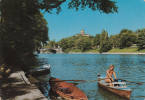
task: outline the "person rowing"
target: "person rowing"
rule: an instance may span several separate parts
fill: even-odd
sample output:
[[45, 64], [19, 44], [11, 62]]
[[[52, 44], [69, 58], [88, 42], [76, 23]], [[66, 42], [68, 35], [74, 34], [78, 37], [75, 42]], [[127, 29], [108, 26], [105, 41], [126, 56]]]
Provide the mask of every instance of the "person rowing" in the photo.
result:
[[112, 82], [114, 81], [113, 77], [112, 77], [113, 75], [116, 81], [117, 77], [116, 79], [116, 72], [115, 74], [114, 67], [115, 69], [114, 65], [110, 65], [109, 69], [106, 71], [106, 75], [105, 82], [109, 83], [110, 86], [113, 86]]

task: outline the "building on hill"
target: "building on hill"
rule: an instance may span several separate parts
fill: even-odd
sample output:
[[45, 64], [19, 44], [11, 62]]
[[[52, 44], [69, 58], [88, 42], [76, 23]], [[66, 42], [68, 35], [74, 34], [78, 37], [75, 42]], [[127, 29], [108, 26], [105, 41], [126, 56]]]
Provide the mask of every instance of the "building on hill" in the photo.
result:
[[79, 33], [75, 36], [80, 36], [78, 35], [89, 37], [90, 35], [85, 33], [85, 31], [83, 30], [81, 30], [80, 33]]

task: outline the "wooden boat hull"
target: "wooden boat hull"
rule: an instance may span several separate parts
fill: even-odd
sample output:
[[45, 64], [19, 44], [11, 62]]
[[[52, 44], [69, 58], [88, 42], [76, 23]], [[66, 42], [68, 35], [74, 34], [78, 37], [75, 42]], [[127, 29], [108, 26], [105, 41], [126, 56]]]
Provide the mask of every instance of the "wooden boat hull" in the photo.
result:
[[99, 87], [109, 91], [121, 97], [128, 99], [130, 99], [131, 94], [131, 90], [124, 90], [116, 88], [110, 87], [100, 83], [99, 81], [98, 84]]
[[59, 96], [66, 100], [88, 100], [88, 99], [84, 92], [82, 91], [73, 84], [71, 83], [65, 82], [55, 78], [51, 78], [50, 81], [51, 90]]

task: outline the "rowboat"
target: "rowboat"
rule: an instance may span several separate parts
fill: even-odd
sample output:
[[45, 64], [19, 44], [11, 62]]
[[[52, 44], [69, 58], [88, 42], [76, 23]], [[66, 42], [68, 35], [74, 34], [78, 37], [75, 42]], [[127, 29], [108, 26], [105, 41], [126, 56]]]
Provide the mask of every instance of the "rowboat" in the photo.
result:
[[50, 73], [50, 67], [51, 69], [50, 65], [44, 65], [40, 68], [36, 68], [31, 70], [26, 73], [27, 75], [31, 74], [33, 76], [39, 76], [46, 75]]
[[131, 93], [131, 89], [127, 87], [126, 82], [124, 82], [120, 80], [119, 81], [121, 82], [112, 82], [113, 85], [112, 86], [108, 85], [110, 84], [105, 82], [105, 77], [103, 77], [99, 76], [98, 79], [98, 85], [99, 87], [104, 89], [117, 95], [124, 98], [129, 99], [130, 99]]
[[82, 91], [78, 88], [72, 83], [65, 82], [59, 79], [51, 77], [49, 82], [51, 87], [51, 90], [56, 94], [63, 99], [68, 100], [88, 100], [88, 99], [84, 92]]

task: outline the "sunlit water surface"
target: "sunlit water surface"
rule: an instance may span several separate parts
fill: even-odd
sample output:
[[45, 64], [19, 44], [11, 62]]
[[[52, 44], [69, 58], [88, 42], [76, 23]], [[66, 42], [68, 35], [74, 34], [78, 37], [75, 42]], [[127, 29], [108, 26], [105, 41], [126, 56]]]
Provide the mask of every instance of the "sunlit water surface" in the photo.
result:
[[[141, 82], [145, 82], [145, 55], [120, 55], [114, 54], [116, 55], [100, 54], [41, 54], [38, 56], [40, 60], [41, 61], [45, 62], [42, 64], [50, 64], [51, 66], [51, 76], [64, 80], [86, 80], [89, 82], [80, 83], [77, 85], [80, 89], [84, 91], [90, 100], [125, 100], [113, 94], [98, 88], [97, 83], [97, 75], [98, 73], [103, 74], [105, 74], [105, 72], [108, 68], [110, 64], [116, 65], [115, 66], [115, 70], [117, 74], [117, 77], [123, 79], [130, 81]], [[145, 83], [141, 84], [141, 85], [133, 83], [128, 83], [128, 86], [132, 89], [131, 100], [145, 100]], [[45, 94], [49, 99], [49, 94], [48, 94], [50, 87], [48, 83], [43, 84], [43, 90]], [[48, 76], [44, 76], [40, 78], [44, 80], [49, 80]]]

